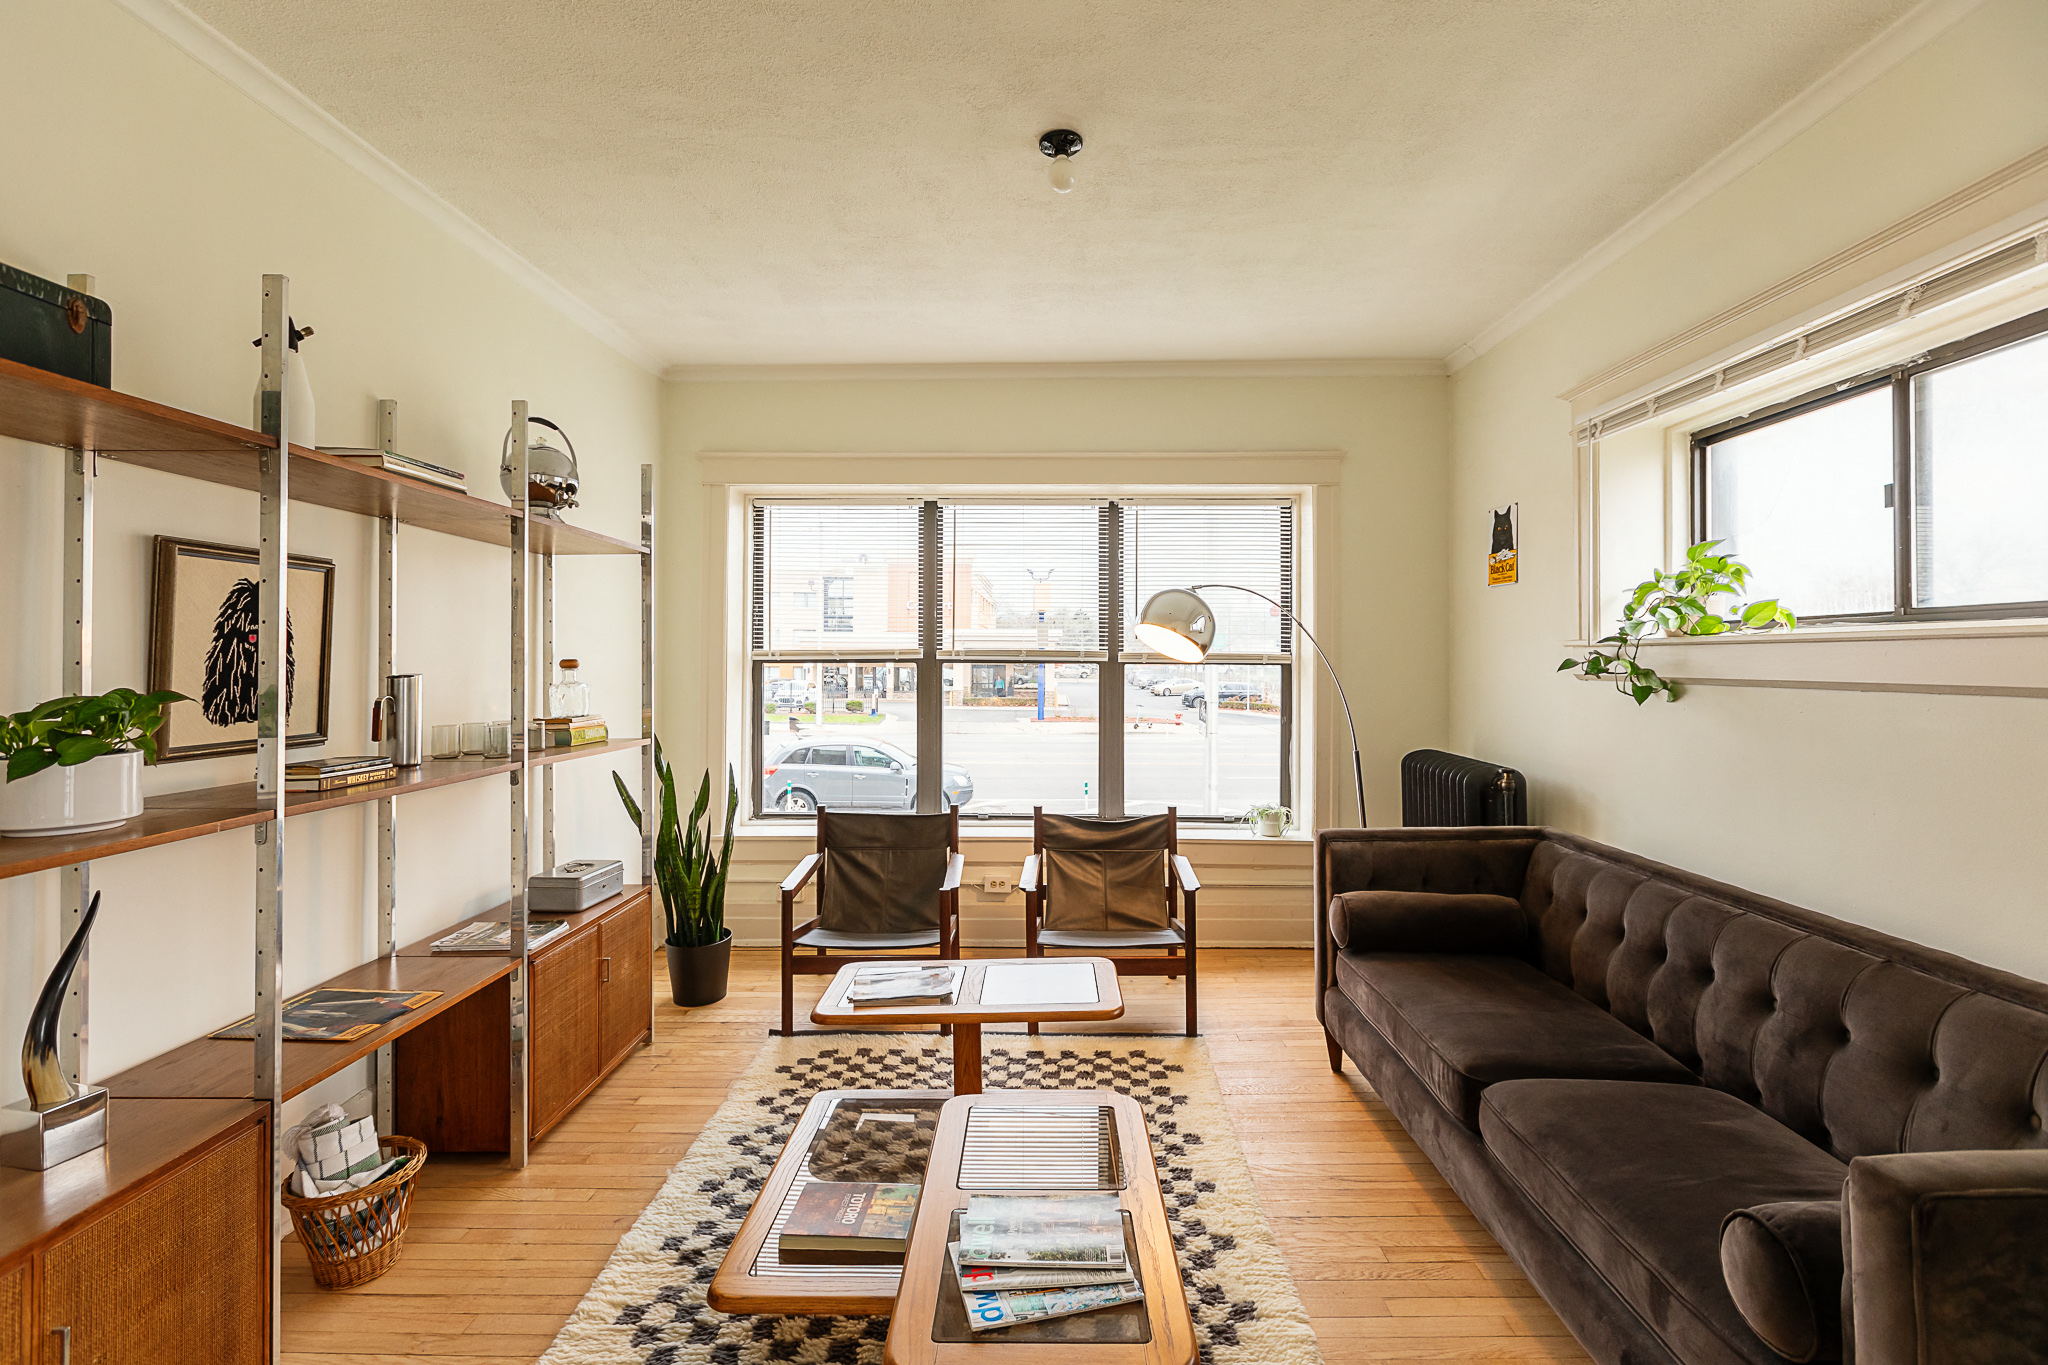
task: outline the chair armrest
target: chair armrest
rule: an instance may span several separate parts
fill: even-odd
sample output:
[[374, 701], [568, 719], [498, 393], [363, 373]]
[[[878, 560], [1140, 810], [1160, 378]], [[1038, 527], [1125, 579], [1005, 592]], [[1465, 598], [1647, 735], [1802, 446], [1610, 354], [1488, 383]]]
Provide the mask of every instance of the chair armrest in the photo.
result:
[[1040, 889], [1039, 880], [1040, 856], [1035, 853], [1025, 859], [1017, 884], [1018, 889], [1028, 895], [1036, 893]]
[[1175, 880], [1183, 890], [1190, 893], [1199, 891], [1201, 884], [1188, 859], [1184, 855], [1174, 854], [1172, 860], [1172, 869]]
[[946, 875], [940, 890], [945, 891], [958, 890], [962, 884], [965, 864], [964, 855], [960, 853], [950, 853]]
[[2048, 1149], [1923, 1152], [1855, 1158], [1850, 1164], [1844, 1199], [1850, 1333], [1857, 1365], [1916, 1365], [1925, 1360], [2037, 1360], [2048, 1347], [2048, 1309], [2039, 1292], [2048, 1275]]
[[815, 852], [805, 856], [781, 884], [779, 889], [787, 895], [799, 891], [815, 872], [821, 860], [821, 855]]

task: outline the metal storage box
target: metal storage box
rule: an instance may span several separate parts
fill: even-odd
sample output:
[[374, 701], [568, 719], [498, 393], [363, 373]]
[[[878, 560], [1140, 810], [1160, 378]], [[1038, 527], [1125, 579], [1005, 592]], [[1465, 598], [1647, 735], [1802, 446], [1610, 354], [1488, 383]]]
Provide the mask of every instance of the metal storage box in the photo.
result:
[[557, 865], [550, 873], [528, 877], [528, 910], [566, 912], [582, 910], [619, 893], [623, 886], [623, 863], [617, 860], [580, 860]]

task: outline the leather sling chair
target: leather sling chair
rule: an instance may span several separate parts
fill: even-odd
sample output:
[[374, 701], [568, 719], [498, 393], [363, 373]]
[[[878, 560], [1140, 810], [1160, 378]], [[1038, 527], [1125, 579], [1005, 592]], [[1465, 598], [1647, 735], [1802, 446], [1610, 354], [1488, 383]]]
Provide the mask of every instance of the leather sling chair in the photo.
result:
[[[817, 851], [806, 856], [781, 884], [782, 1034], [789, 1037], [794, 1029], [793, 979], [796, 974], [831, 975], [850, 962], [913, 960], [928, 955], [917, 950], [935, 948], [939, 959], [959, 958], [959, 888], [963, 872], [957, 808], [941, 815], [893, 815], [841, 813], [822, 808], [817, 811]], [[795, 924], [795, 897], [815, 874], [818, 882], [816, 916]]]
[[1034, 808], [1034, 851], [1026, 861], [1018, 884], [1025, 892], [1025, 935], [1027, 956], [1043, 957], [1049, 948], [1109, 958], [1120, 975], [1185, 976], [1187, 1036], [1197, 1034], [1196, 896], [1200, 883], [1187, 859], [1178, 854], [1176, 811], [1130, 819], [1104, 819], [1046, 814]]

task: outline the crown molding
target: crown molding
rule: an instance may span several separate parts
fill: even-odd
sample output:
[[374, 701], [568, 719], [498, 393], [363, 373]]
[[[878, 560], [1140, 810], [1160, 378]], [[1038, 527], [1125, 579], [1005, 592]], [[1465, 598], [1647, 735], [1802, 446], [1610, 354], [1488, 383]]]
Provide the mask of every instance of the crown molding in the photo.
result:
[[1195, 378], [1332, 378], [1445, 376], [1445, 362], [1431, 358], [1358, 359], [886, 364], [673, 365], [661, 377], [671, 383], [762, 382], [868, 382], [889, 381]]
[[650, 374], [662, 368], [653, 353], [599, 309], [582, 300], [473, 219], [449, 203], [243, 49], [175, 0], [117, 0], [118, 4], [200, 64], [505, 273], [556, 310]]
[[1838, 109], [1852, 97], [1980, 7], [1985, 0], [1924, 0], [1601, 242], [1510, 311], [1446, 357], [1445, 372], [1454, 374], [1503, 342], [1640, 245]]

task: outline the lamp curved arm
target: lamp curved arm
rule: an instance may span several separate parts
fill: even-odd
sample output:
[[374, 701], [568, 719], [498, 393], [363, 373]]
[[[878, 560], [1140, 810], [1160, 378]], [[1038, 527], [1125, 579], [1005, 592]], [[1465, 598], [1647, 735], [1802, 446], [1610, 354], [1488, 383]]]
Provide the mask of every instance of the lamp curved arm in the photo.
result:
[[1325, 666], [1339, 697], [1345, 716], [1353, 747], [1355, 794], [1361, 828], [1367, 825], [1361, 758], [1355, 723], [1346, 693], [1332, 661], [1312, 634], [1291, 609], [1263, 592], [1231, 583], [1190, 584], [1190, 591], [1221, 588], [1244, 592], [1266, 601], [1277, 608], [1309, 642]]

